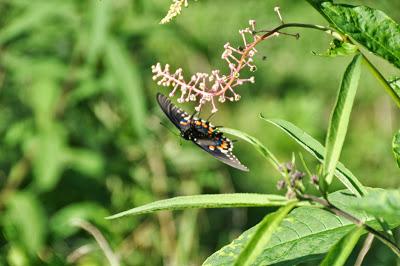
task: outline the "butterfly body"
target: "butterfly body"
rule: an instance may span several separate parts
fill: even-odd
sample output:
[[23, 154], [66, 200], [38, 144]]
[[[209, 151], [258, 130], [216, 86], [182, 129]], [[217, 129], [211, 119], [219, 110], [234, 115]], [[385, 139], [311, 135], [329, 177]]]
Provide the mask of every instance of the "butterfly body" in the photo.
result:
[[232, 152], [233, 148], [233, 142], [227, 138], [214, 126], [208, 121], [203, 120], [187, 113], [173, 104], [167, 97], [159, 93], [157, 96], [157, 100], [161, 108], [170, 120], [180, 131], [182, 138], [193, 142], [198, 146], [219, 160], [233, 167], [243, 171], [248, 171], [248, 168], [242, 164], [240, 162]]

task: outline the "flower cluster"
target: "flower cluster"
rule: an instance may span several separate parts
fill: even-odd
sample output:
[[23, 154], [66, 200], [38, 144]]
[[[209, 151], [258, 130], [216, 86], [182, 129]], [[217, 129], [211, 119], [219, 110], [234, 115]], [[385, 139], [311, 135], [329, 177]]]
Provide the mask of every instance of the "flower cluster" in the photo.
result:
[[[296, 194], [304, 191], [304, 187], [303, 180], [306, 175], [306, 173], [297, 169], [295, 163], [294, 159], [290, 162], [285, 163], [279, 166], [279, 170], [283, 177], [277, 183], [277, 190], [281, 190], [285, 188], [287, 189], [286, 198], [292, 198], [296, 197]], [[312, 183], [318, 190], [318, 176], [309, 172], [308, 168], [306, 168], [311, 185]]]
[[[170, 67], [167, 63], [163, 68], [160, 63], [152, 66], [153, 80], [158, 80], [158, 85], [173, 88], [169, 95], [170, 97], [174, 96], [176, 92], [180, 91], [180, 96], [177, 102], [184, 102], [195, 101], [199, 103], [195, 108], [198, 112], [204, 104], [208, 102], [212, 104], [212, 113], [217, 112], [216, 99], [221, 103], [227, 100], [237, 101], [241, 98], [234, 88], [247, 82], [254, 83], [254, 77], [244, 78], [240, 78], [240, 71], [247, 67], [251, 71], [255, 71], [256, 67], [253, 62], [253, 58], [257, 51], [254, 46], [260, 41], [260, 36], [255, 34], [255, 20], [248, 21], [251, 26], [239, 31], [243, 41], [243, 46], [235, 49], [230, 43], [226, 43], [221, 58], [227, 62], [229, 69], [229, 74], [221, 74], [219, 70], [213, 70], [210, 74], [206, 73], [197, 73], [191, 76], [190, 80], [186, 81], [183, 75], [183, 70], [180, 68], [174, 72], [170, 72]], [[247, 39], [248, 35], [253, 39], [250, 43]]]
[[173, 18], [181, 13], [182, 7], [182, 6], [187, 7], [188, 5], [188, 1], [186, 0], [173, 0], [173, 2], [171, 5], [167, 14], [160, 22], [160, 24], [164, 24], [170, 22]]

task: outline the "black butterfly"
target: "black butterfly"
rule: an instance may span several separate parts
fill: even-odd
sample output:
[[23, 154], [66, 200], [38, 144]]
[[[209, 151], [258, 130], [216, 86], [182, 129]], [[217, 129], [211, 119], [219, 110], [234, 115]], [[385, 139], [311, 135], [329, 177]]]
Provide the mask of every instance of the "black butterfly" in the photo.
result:
[[159, 93], [157, 95], [157, 100], [161, 108], [170, 120], [180, 131], [181, 135], [184, 139], [193, 141], [197, 145], [217, 159], [230, 166], [243, 171], [250, 171], [247, 167], [240, 163], [236, 156], [232, 154], [233, 145], [232, 141], [225, 137], [223, 135], [217, 128], [207, 121], [205, 121], [187, 113], [173, 104], [167, 97]]

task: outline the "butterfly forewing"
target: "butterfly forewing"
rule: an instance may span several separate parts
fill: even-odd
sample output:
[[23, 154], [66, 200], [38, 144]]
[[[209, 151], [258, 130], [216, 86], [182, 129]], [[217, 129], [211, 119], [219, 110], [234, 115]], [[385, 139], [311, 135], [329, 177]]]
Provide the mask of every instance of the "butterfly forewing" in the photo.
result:
[[190, 116], [184, 111], [173, 104], [167, 97], [162, 94], [158, 93], [157, 96], [157, 100], [161, 108], [166, 115], [170, 120], [178, 129], [182, 130], [183, 126], [184, 125], [181, 124], [186, 123], [186, 118]]

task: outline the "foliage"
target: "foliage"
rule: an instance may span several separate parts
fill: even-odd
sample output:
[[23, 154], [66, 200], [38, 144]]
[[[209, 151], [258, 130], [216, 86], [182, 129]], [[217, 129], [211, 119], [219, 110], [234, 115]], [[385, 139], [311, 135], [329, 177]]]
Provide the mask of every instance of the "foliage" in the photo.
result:
[[[198, 1], [180, 14], [189, 1], [128, 0], [108, 1], [14, 1], [0, 1], [0, 90], [1, 94], [0, 129], [0, 207], [3, 214], [0, 219], [0, 265], [104, 265], [110, 262], [115, 265], [231, 265], [239, 258], [249, 264], [314, 265], [324, 260], [340, 264], [353, 262], [358, 251], [358, 241], [366, 231], [378, 238], [366, 258], [371, 265], [393, 265], [399, 250], [396, 245], [399, 216], [398, 146], [399, 113], [400, 99], [398, 79], [385, 76], [398, 76], [399, 60], [399, 5], [397, 1], [368, 1], [373, 7], [350, 5], [318, 0], [282, 2], [276, 11], [281, 23], [270, 32], [271, 17], [264, 14], [275, 7], [268, 1]], [[244, 174], [219, 163], [189, 144], [178, 145], [180, 140], [159, 123], [162, 118], [153, 96], [162, 89], [151, 82], [151, 64], [169, 61], [174, 68], [180, 65], [197, 73], [226, 67], [219, 63], [223, 44], [231, 42], [228, 50], [236, 49], [249, 69], [229, 69], [237, 84], [231, 83], [233, 92], [241, 90], [241, 102], [220, 104], [214, 123], [241, 129], [221, 128], [221, 132], [239, 139], [234, 150], [252, 171]], [[258, 53], [243, 56], [237, 31], [252, 18], [257, 19], [257, 33], [264, 38], [254, 40]], [[309, 50], [324, 50], [328, 37], [332, 43], [324, 57], [313, 56]], [[299, 166], [297, 151], [309, 152]], [[334, 89], [338, 87], [340, 74], [343, 78], [334, 106]], [[279, 177], [278, 188], [287, 188], [285, 197], [274, 188]], [[162, 23], [175, 19], [172, 23], [161, 25], [157, 23], [171, 6]], [[378, 80], [391, 100], [379, 90], [374, 78]], [[204, 118], [211, 110], [203, 108], [200, 115]], [[192, 108], [182, 102], [179, 106], [190, 112]], [[248, 84], [242, 85], [243, 78], [248, 76], [252, 72]], [[282, 132], [301, 145], [294, 146]], [[264, 120], [276, 126], [267, 128]], [[233, 60], [224, 52], [225, 59]], [[302, 23], [285, 23], [294, 20]]]

